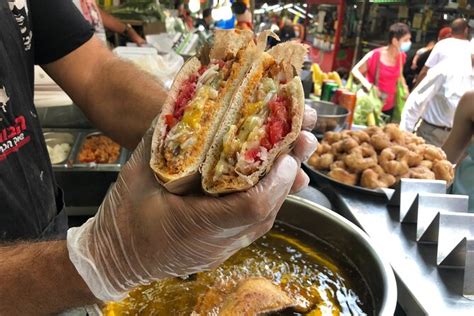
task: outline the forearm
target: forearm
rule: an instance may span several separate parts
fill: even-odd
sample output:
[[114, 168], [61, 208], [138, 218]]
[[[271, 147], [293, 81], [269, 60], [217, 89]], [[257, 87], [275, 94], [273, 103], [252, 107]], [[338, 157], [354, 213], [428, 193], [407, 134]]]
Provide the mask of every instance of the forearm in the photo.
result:
[[357, 80], [359, 82], [369, 91], [372, 85], [367, 79], [364, 74], [363, 74], [356, 68], [355, 68], [352, 70], [352, 74]]
[[457, 164], [462, 157], [474, 133], [474, 110], [471, 108], [474, 101], [474, 92], [471, 91], [465, 94], [460, 101], [453, 122], [453, 128], [451, 131], [442, 148], [446, 153], [448, 160], [453, 163]]
[[117, 18], [113, 16], [101, 9], [100, 10], [100, 14], [105, 28], [110, 31], [118, 33], [123, 33], [126, 29], [126, 25]]
[[426, 76], [428, 71], [428, 68], [425, 66], [424, 66], [416, 78], [416, 82], [415, 87], [419, 85]]
[[[138, 144], [154, 118], [160, 112], [166, 98], [167, 93], [162, 83], [151, 75], [140, 70], [135, 65], [115, 57], [104, 62], [97, 74], [96, 82], [90, 86], [81, 103], [85, 104], [83, 110], [93, 124], [119, 142], [130, 149], [134, 149]], [[94, 105], [93, 107], [86, 105]]]
[[131, 149], [135, 148], [155, 116], [160, 112], [166, 97], [167, 93], [162, 83], [151, 75], [139, 69], [135, 65], [118, 58], [103, 45], [97, 38], [94, 37], [80, 47], [64, 57], [50, 64], [42, 66], [48, 73], [64, 90], [82, 110], [93, 124], [99, 129], [103, 131], [121, 144]]
[[70, 261], [65, 241], [54, 241], [50, 242], [26, 243], [8, 246], [0, 246], [0, 315], [43, 315], [56, 314], [69, 308], [83, 306], [98, 303]]

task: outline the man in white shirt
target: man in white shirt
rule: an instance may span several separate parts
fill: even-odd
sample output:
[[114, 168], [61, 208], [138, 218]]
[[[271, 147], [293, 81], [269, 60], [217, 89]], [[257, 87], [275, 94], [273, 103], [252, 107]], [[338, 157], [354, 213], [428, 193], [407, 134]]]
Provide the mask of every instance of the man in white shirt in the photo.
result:
[[426, 76], [429, 70], [444, 61], [449, 60], [453, 65], [457, 64], [459, 66], [465, 67], [466, 57], [467, 52], [471, 53], [473, 48], [468, 39], [470, 33], [469, 26], [466, 20], [461, 18], [455, 20], [451, 23], [452, 35], [451, 37], [438, 42], [434, 47], [430, 55], [416, 80], [419, 84]]
[[452, 127], [455, 109], [462, 95], [472, 87], [472, 71], [471, 46], [468, 40], [469, 30], [467, 22], [462, 19], [457, 19], [451, 25], [453, 38], [449, 38], [437, 43], [426, 63], [425, 68], [430, 70], [425, 72], [424, 77], [408, 98], [403, 111], [400, 126], [403, 130], [413, 131], [421, 117], [422, 121], [416, 132], [429, 143], [440, 147], [447, 137]]

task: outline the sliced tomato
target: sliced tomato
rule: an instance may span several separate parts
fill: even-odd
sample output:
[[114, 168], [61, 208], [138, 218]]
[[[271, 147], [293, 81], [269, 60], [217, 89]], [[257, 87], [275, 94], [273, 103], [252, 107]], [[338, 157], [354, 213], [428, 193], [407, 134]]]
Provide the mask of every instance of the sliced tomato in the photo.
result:
[[198, 71], [199, 75], [201, 75], [209, 68], [206, 66], [201, 66], [199, 70]]
[[252, 148], [247, 151], [244, 156], [245, 156], [245, 159], [249, 161], [256, 161], [258, 158], [258, 154], [260, 153], [260, 149], [255, 147], [256, 148]]
[[269, 123], [269, 132], [268, 134], [269, 140], [272, 145], [272, 147], [277, 143], [281, 141], [289, 132], [289, 127], [287, 123], [288, 122], [277, 120], [276, 120]]
[[269, 150], [273, 147], [268, 137], [268, 131], [264, 137], [263, 136], [260, 142], [261, 146], [265, 147], [268, 151]]
[[282, 140], [291, 130], [291, 119], [289, 116], [290, 100], [282, 96], [278, 96], [269, 102], [270, 114], [267, 122], [266, 131], [266, 137], [260, 141], [262, 145], [269, 150], [276, 144]]
[[180, 90], [176, 99], [175, 107], [174, 112], [174, 116], [177, 120], [181, 119], [184, 113], [186, 106], [193, 97], [196, 91], [196, 84], [198, 77], [197, 75], [191, 75], [191, 77], [186, 80], [183, 84]]
[[166, 124], [168, 127], [168, 129], [170, 129], [175, 126], [176, 122], [176, 120], [173, 114], [167, 114], [164, 116], [166, 123]]

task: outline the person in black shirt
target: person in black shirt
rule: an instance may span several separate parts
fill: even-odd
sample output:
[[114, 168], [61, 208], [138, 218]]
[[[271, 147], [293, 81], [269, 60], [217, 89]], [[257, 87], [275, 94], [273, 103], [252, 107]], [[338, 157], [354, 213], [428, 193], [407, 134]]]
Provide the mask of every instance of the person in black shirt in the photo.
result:
[[[157, 182], [149, 166], [153, 118], [159, 113], [167, 95], [161, 84], [152, 77], [113, 55], [93, 34], [93, 30], [70, 1], [58, 0], [0, 0], [0, 244], [0, 315], [56, 314], [70, 307], [87, 305], [99, 301], [120, 299], [133, 287], [154, 280], [197, 272], [217, 265], [240, 248], [247, 245], [267, 231], [271, 226], [278, 210], [290, 190], [297, 190], [308, 184], [308, 178], [298, 167], [297, 161], [303, 161], [315, 148], [314, 136], [303, 131], [291, 156], [283, 155], [262, 182], [247, 192], [232, 194], [217, 199], [203, 196], [179, 197], [166, 192]], [[81, 227], [68, 229], [61, 193], [55, 181], [38, 117], [33, 102], [33, 64], [39, 64], [71, 97], [97, 127], [122, 145], [135, 150], [131, 158], [120, 173], [117, 182], [105, 198], [97, 214]], [[315, 123], [315, 116], [306, 116], [308, 129]]]
[[210, 8], [206, 8], [203, 12], [203, 18], [201, 19], [197, 19], [195, 26], [197, 28], [199, 28], [199, 26], [203, 26], [206, 31], [209, 31], [213, 20], [212, 17], [212, 9]]

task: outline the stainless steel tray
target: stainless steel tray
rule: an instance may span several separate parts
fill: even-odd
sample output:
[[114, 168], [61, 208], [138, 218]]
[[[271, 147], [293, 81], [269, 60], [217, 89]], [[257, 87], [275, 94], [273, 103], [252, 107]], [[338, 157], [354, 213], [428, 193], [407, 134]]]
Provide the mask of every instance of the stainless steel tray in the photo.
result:
[[47, 139], [52, 138], [58, 139], [56, 143], [68, 138], [67, 134], [73, 135], [74, 140], [72, 146], [69, 156], [65, 161], [59, 164], [52, 164], [53, 170], [57, 172], [76, 171], [118, 172], [128, 159], [131, 153], [126, 149], [122, 147], [117, 161], [112, 164], [82, 163], [76, 160], [76, 158], [82, 146], [84, 139], [88, 136], [101, 133], [96, 130], [86, 129], [67, 129], [63, 128], [59, 129], [53, 128], [44, 128], [43, 133], [47, 142], [55, 142]]
[[118, 171], [124, 165], [126, 161], [128, 156], [128, 152], [125, 148], [121, 147], [119, 155], [116, 161], [112, 163], [98, 163], [94, 162], [86, 163], [79, 161], [78, 156], [86, 139], [89, 137], [99, 135], [104, 135], [98, 131], [89, 131], [81, 133], [76, 143], [75, 149], [73, 153], [73, 162], [72, 167], [78, 170], [89, 171], [93, 170], [102, 171]]
[[70, 149], [65, 159], [57, 163], [52, 163], [53, 166], [60, 167], [67, 167], [71, 164], [72, 160], [71, 155], [73, 151], [74, 146], [78, 137], [78, 132], [72, 131], [44, 131], [44, 136], [46, 144], [52, 147], [59, 144], [66, 143], [70, 145]]

